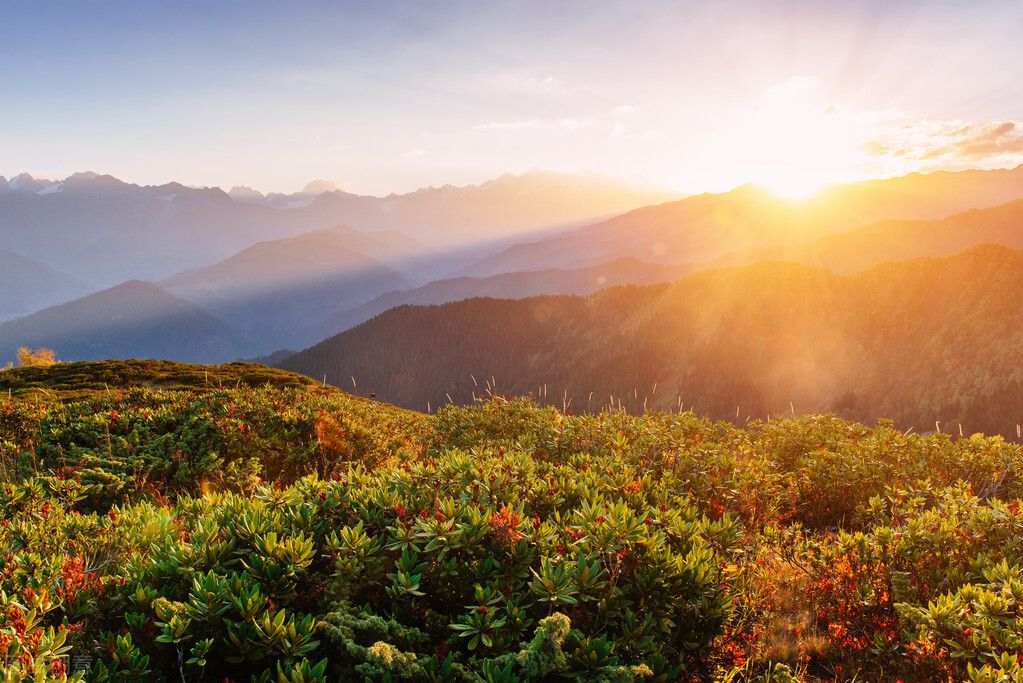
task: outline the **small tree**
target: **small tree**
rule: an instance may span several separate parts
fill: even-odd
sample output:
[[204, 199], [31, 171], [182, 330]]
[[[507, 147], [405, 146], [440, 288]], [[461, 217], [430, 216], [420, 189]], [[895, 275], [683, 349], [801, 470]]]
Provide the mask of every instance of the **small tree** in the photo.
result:
[[56, 363], [55, 352], [49, 349], [42, 348], [36, 349], [30, 349], [22, 347], [18, 351], [17, 357], [19, 367], [42, 367], [51, 365]]

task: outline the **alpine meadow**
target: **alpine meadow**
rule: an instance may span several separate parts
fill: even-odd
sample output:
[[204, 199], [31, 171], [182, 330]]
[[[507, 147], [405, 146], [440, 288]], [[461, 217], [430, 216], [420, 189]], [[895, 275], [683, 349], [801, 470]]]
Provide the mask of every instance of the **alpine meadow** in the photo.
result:
[[617, 683], [994, 683], [1023, 681], [1023, 94], [1023, 5], [1009, 2], [761, 0], [494, 0], [147, 3], [10, 2], [0, 28], [0, 384], [0, 683], [613, 682]]

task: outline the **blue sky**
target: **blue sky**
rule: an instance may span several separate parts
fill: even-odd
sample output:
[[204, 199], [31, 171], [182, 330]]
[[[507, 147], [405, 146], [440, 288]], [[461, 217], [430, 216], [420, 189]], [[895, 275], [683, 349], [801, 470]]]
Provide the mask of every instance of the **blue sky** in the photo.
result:
[[752, 179], [798, 189], [815, 183], [929, 170], [1016, 165], [1023, 154], [1023, 76], [1017, 37], [1023, 34], [1023, 2], [783, 1], [667, 2], [537, 1], [191, 2], [0, 1], [0, 173], [59, 177], [87, 169], [142, 184], [247, 185], [263, 191], [296, 191], [313, 178], [337, 179], [352, 191], [379, 194], [447, 183], [461, 185], [534, 168], [641, 176], [682, 191], [722, 190]]

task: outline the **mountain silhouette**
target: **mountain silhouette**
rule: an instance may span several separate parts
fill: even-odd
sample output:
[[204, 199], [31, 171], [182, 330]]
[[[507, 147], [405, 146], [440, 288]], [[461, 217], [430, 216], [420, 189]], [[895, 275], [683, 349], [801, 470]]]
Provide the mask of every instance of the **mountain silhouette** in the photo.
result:
[[18, 347], [53, 349], [62, 361], [147, 357], [166, 360], [215, 363], [251, 354], [251, 345], [242, 334], [195, 305], [170, 295], [151, 282], [130, 281], [122, 284], [55, 307], [0, 324], [0, 361], [15, 362]]

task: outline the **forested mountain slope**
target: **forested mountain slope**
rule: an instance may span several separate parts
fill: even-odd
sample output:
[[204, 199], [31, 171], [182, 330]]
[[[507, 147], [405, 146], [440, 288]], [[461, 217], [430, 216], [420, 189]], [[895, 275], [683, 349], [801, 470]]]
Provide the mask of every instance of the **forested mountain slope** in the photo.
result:
[[550, 403], [574, 410], [596, 409], [613, 402], [633, 410], [678, 408], [679, 402], [701, 414], [735, 420], [782, 412], [832, 411], [854, 419], [894, 418], [899, 427], [933, 431], [936, 422], [975, 432], [1015, 434], [1023, 392], [1023, 314], [1016, 300], [1023, 289], [1023, 252], [985, 244], [953, 257], [889, 263], [847, 276], [794, 264], [773, 262], [695, 274], [673, 284], [612, 288], [589, 297], [549, 296], [516, 301], [473, 299], [443, 306], [399, 307], [284, 361], [280, 367], [343, 386], [352, 386], [396, 404], [419, 409], [469, 401], [489, 388], [499, 394], [533, 394]]

